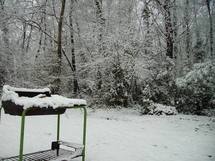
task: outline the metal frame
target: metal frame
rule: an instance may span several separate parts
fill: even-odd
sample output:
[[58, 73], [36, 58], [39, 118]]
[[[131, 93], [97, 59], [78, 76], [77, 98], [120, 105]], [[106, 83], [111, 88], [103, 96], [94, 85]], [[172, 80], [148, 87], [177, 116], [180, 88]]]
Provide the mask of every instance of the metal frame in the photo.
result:
[[[81, 106], [76, 105], [71, 107], [66, 107], [66, 109], [82, 109], [84, 110], [83, 125], [83, 130], [82, 134], [83, 140], [82, 142], [84, 147], [83, 150], [82, 157], [82, 161], [85, 161], [86, 149], [86, 134], [87, 118], [87, 110], [85, 105], [79, 105]], [[19, 161], [22, 161], [23, 157], [24, 141], [25, 125], [25, 119], [27, 111], [31, 109], [32, 108], [28, 108], [28, 109], [23, 110], [21, 118], [21, 123], [20, 140], [19, 157]], [[60, 135], [60, 114], [58, 114], [57, 119], [57, 141], [59, 141]], [[0, 109], [0, 116], [1, 114], [2, 106]], [[58, 156], [58, 152], [57, 150], [57, 154]]]

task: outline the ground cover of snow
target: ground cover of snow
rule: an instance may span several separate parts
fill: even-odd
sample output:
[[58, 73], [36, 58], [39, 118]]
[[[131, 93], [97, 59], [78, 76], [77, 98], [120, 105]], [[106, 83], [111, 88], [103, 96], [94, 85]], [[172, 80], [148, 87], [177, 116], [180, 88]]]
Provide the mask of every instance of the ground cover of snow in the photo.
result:
[[[209, 117], [185, 115], [161, 116], [148, 116], [146, 115], [140, 116], [138, 112], [134, 110], [123, 109], [119, 110], [88, 110], [87, 151], [86, 161], [215, 161], [215, 117]], [[55, 140], [56, 136], [56, 116], [34, 116], [26, 118], [26, 131], [24, 152], [33, 152], [39, 150], [45, 150], [50, 148], [51, 141]], [[19, 141], [20, 117], [16, 116], [4, 115], [3, 112], [0, 125], [0, 157], [5, 157], [17, 155], [19, 150]], [[81, 143], [81, 137], [82, 111], [78, 110], [73, 110], [62, 115], [61, 134], [61, 140], [70, 141]], [[73, 161], [81, 161], [81, 158], [77, 158]]]

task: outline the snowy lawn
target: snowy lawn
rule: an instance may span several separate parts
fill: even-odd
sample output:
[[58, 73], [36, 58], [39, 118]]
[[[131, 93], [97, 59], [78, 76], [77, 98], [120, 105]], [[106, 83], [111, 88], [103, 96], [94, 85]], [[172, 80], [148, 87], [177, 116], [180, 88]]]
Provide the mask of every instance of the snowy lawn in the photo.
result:
[[[183, 115], [171, 116], [140, 116], [137, 111], [124, 109], [122, 110], [96, 110], [98, 111], [89, 110], [88, 122], [87, 149], [87, 156], [86, 161], [215, 161], [215, 118], [204, 117]], [[51, 141], [56, 139], [56, 116], [34, 116], [26, 118], [25, 152], [33, 152], [39, 150], [45, 150], [50, 148]], [[2, 114], [0, 126], [0, 157], [6, 157], [16, 155], [18, 154], [19, 146], [20, 117], [19, 117]], [[62, 116], [61, 136], [62, 140], [76, 142], [81, 142], [81, 128], [82, 122], [80, 110], [76, 111], [73, 110]], [[81, 157], [73, 160], [76, 161], [81, 161]]]

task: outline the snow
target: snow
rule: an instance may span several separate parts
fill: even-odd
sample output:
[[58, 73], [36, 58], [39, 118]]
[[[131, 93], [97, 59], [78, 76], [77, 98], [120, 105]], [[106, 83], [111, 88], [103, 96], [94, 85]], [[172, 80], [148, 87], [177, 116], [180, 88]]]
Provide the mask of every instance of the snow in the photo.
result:
[[[109, 110], [95, 110], [88, 109], [88, 120], [86, 156], [86, 161], [215, 161], [215, 118], [202, 116], [182, 115], [162, 116], [146, 115], [140, 116], [136, 110], [124, 109], [119, 110], [115, 109]], [[51, 145], [51, 141], [55, 141], [56, 137], [56, 116], [35, 116], [26, 118], [26, 128], [24, 152], [33, 152], [39, 150], [49, 149]], [[16, 116], [4, 115], [2, 113], [2, 118], [0, 126], [0, 157], [5, 157], [17, 155], [19, 148], [20, 117]], [[81, 143], [82, 125], [83, 112], [79, 110], [71, 110], [62, 116], [60, 139], [65, 141], [72, 142]], [[81, 157], [73, 160], [74, 161], [81, 161]]]
[[50, 89], [48, 88], [39, 89], [35, 89], [21, 88], [12, 87], [8, 85], [4, 85], [3, 87], [3, 91], [16, 91], [31, 92], [47, 92], [51, 93]]
[[[70, 107], [76, 105], [86, 105], [86, 101], [82, 99], [72, 99], [68, 98], [58, 95], [51, 95], [50, 97], [46, 97], [43, 95], [41, 95], [41, 94], [34, 97], [19, 97], [17, 93], [15, 93], [16, 89], [21, 90], [23, 90], [19, 88], [14, 88], [7, 85], [3, 87], [2, 101], [8, 101], [8, 100], [13, 102], [17, 105], [23, 106], [24, 109], [26, 109], [30, 107], [36, 107], [40, 108], [49, 107], [55, 108], [66, 107]], [[24, 91], [47, 91], [47, 89], [25, 89], [23, 88]]]
[[149, 107], [150, 110], [148, 114], [152, 114], [153, 116], [153, 114], [158, 115], [163, 114], [172, 115], [176, 115], [178, 113], [175, 107], [171, 106], [167, 106], [162, 104], [154, 103]]
[[146, 99], [144, 99], [143, 102], [144, 106], [142, 107], [140, 107], [140, 113], [144, 115], [148, 114], [149, 115], [174, 115], [178, 114], [178, 112], [176, 108], [177, 107], [172, 106], [168, 106], [163, 104], [155, 103], [153, 101]]

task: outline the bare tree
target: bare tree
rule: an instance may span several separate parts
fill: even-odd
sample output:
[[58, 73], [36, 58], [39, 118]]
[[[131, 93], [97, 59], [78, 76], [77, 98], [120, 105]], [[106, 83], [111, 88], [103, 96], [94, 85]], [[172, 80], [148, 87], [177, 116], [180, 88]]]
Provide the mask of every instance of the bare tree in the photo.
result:
[[214, 56], [213, 49], [213, 21], [212, 17], [210, 4], [211, 0], [205, 0], [206, 2], [207, 7], [208, 11], [209, 19], [209, 25], [210, 27], [209, 32], [210, 46], [210, 56], [213, 57]]
[[190, 26], [190, 14], [189, 9], [190, 11], [190, 5], [189, 0], [186, 0], [184, 4], [185, 8], [184, 13], [184, 23], [183, 27], [185, 32], [185, 54], [186, 52], [185, 58], [186, 56], [185, 60], [186, 58], [185, 63], [186, 63], [185, 65], [187, 69], [185, 69], [185, 72], [189, 71], [192, 66], [192, 60], [191, 45], [192, 47], [191, 43], [191, 39]]
[[104, 51], [104, 41], [103, 39], [105, 20], [103, 16], [102, 5], [102, 0], [94, 0], [96, 9], [96, 16], [98, 27], [98, 41], [99, 49], [99, 53], [103, 53]]
[[164, 12], [165, 28], [166, 44], [167, 49], [166, 50], [166, 55], [170, 57], [171, 58], [173, 58], [173, 31], [172, 24], [171, 15], [172, 17], [170, 9], [171, 5], [171, 1], [169, 0], [165, 0], [164, 2], [163, 9], [164, 7]]
[[164, 2], [163, 2], [159, 0], [155, 0], [155, 1], [160, 8], [161, 8], [161, 12], [163, 13], [164, 18], [164, 22], [165, 32], [164, 32], [166, 44], [166, 55], [171, 58], [175, 57], [174, 56], [173, 52], [174, 46], [173, 35], [174, 35], [172, 22], [171, 5], [171, 0], [164, 0]]
[[55, 85], [55, 91], [56, 93], [60, 93], [61, 91], [60, 92], [61, 77], [60, 79], [61, 75], [62, 61], [62, 31], [63, 23], [64, 15], [66, 0], [62, 0], [61, 3], [61, 8], [59, 20], [58, 25], [58, 31], [57, 48], [57, 62], [56, 71], [57, 77], [54, 81]]
[[0, 87], [2, 83], [6, 81], [6, 82], [11, 83], [14, 69], [13, 56], [12, 52], [10, 50], [9, 32], [9, 28], [8, 24], [9, 18], [7, 15], [7, 10], [6, 12], [5, 5], [6, 1], [4, 0], [0, 0], [0, 17], [1, 15], [0, 24], [0, 30], [2, 31], [3, 49], [2, 55], [0, 57], [1, 57], [0, 62], [1, 63], [0, 68], [1, 73], [0, 76]]
[[72, 62], [71, 60], [72, 65], [73, 79], [73, 91], [75, 95], [78, 93], [79, 87], [77, 77], [76, 62], [75, 50], [74, 35], [73, 19], [74, 2], [74, 0], [71, 0], [70, 5], [69, 17], [70, 35], [71, 46]]
[[144, 50], [146, 55], [149, 55], [147, 54], [151, 53], [152, 42], [151, 29], [152, 25], [150, 21], [151, 15], [149, 7], [150, 0], [145, 0], [144, 3], [144, 7], [142, 11], [142, 17], [145, 28], [144, 26], [144, 30], [146, 30], [145, 37], [145, 41], [144, 46], [145, 44], [144, 48], [145, 48]]

